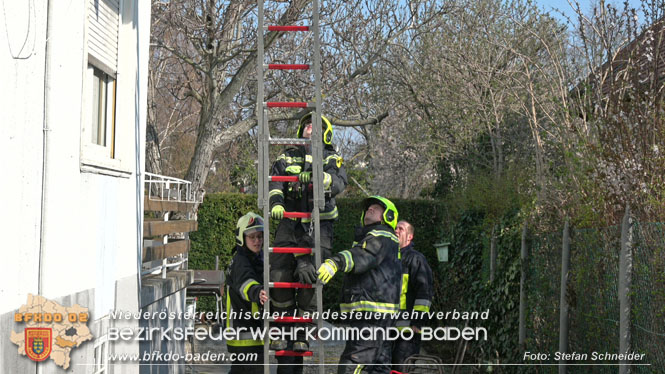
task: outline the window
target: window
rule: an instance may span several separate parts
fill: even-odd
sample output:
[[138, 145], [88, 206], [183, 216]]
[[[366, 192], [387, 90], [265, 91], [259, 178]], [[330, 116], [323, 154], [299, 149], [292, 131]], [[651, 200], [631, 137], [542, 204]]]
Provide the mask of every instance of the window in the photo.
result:
[[129, 172], [130, 168], [122, 163], [123, 147], [123, 142], [116, 138], [116, 125], [123, 122], [117, 119], [118, 115], [122, 115], [122, 108], [117, 108], [117, 99], [118, 54], [120, 22], [120, 0], [86, 0], [88, 6], [87, 15], [86, 41], [87, 49], [87, 68], [84, 75], [84, 103], [81, 127], [81, 170], [118, 176], [126, 176]]
[[105, 333], [97, 338], [94, 343], [94, 365], [93, 369], [95, 374], [105, 374], [109, 372], [109, 347], [108, 330], [110, 326], [110, 316], [106, 315], [99, 320], [99, 331]]
[[91, 65], [89, 71], [92, 78], [92, 91], [90, 95], [92, 108], [90, 121], [91, 137], [90, 139], [92, 143], [110, 149], [109, 157], [114, 158], [115, 110], [115, 97], [116, 87], [115, 80], [107, 74]]
[[81, 140], [84, 158], [90, 161], [107, 161], [115, 158], [116, 102], [116, 81], [113, 76], [89, 63], [86, 76], [87, 85], [86, 94], [86, 113], [82, 131], [82, 136]]

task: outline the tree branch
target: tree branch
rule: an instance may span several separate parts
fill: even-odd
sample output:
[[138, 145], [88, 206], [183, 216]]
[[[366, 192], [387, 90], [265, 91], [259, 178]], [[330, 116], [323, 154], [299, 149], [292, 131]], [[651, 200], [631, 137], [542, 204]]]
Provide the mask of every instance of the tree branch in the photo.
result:
[[344, 127], [348, 127], [363, 126], [374, 125], [378, 124], [386, 118], [387, 118], [390, 112], [386, 111], [376, 116], [361, 120], [345, 120], [334, 117], [329, 117], [332, 123], [332, 125]]

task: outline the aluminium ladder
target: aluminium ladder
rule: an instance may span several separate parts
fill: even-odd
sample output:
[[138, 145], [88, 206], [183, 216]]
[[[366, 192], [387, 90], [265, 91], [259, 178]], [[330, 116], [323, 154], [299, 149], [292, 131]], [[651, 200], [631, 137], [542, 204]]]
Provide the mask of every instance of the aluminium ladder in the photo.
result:
[[[270, 272], [269, 253], [315, 254], [315, 269], [320, 267], [322, 259], [320, 241], [320, 212], [325, 206], [323, 186], [323, 150], [321, 116], [321, 104], [322, 100], [321, 89], [319, 17], [319, 0], [312, 0], [312, 26], [272, 25], [264, 27], [264, 0], [258, 0], [257, 64], [257, 119], [259, 128], [258, 143], [258, 205], [264, 218], [264, 267], [263, 282], [265, 291], [269, 294], [269, 288], [309, 288], [316, 287], [317, 313], [317, 330], [322, 328], [322, 285], [319, 281], [314, 285], [291, 282], [270, 282]], [[310, 145], [312, 157], [313, 212], [284, 212], [283, 219], [296, 218], [310, 219], [314, 235], [314, 248], [277, 248], [269, 246], [270, 232], [269, 181], [298, 182], [298, 176], [269, 176], [271, 165], [269, 145]], [[269, 32], [313, 32], [312, 50], [314, 79], [314, 100], [309, 102], [265, 102], [265, 92], [264, 75], [267, 70], [309, 70], [311, 65], [299, 64], [265, 64], [264, 33], [265, 29]], [[315, 108], [312, 117], [312, 135], [310, 139], [301, 138], [297, 139], [271, 138], [269, 126], [269, 108]], [[264, 374], [270, 374], [270, 356], [313, 356], [312, 352], [279, 351], [275, 352], [269, 351], [269, 338], [264, 339]], [[270, 323], [313, 323], [313, 318], [284, 317], [264, 319], [264, 329], [268, 331]], [[319, 341], [318, 359], [320, 374], [324, 373], [324, 354], [323, 343]], [[270, 301], [264, 305], [265, 314], [270, 315]]]

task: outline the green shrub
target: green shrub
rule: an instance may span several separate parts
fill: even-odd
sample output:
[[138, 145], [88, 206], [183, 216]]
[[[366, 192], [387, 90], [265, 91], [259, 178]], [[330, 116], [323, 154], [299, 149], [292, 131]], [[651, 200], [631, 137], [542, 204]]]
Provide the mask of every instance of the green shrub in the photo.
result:
[[[469, 326], [482, 326], [488, 330], [488, 342], [470, 342], [467, 358], [479, 362], [495, 361], [497, 355], [505, 362], [516, 362], [519, 296], [519, 258], [521, 219], [515, 210], [505, 213], [500, 219], [497, 245], [498, 255], [496, 280], [491, 285], [487, 280], [485, 261], [488, 256], [490, 216], [484, 208], [469, 209], [451, 214], [443, 200], [414, 200], [392, 199], [399, 212], [399, 219], [407, 220], [415, 226], [415, 248], [425, 255], [433, 271], [435, 293], [431, 311], [479, 311], [490, 310], [490, 317], [488, 321], [475, 322]], [[215, 255], [219, 255], [222, 269], [230, 262], [230, 252], [235, 242], [234, 230], [237, 219], [248, 211], [258, 212], [256, 195], [228, 194], [207, 195], [198, 212], [199, 229], [191, 235], [190, 268], [203, 269], [213, 269], [215, 265]], [[362, 209], [362, 198], [342, 198], [337, 201], [340, 216], [335, 225], [333, 253], [350, 248], [354, 240], [355, 227], [359, 226]], [[339, 274], [324, 288], [323, 299], [324, 309], [338, 310], [344, 274]], [[429, 352], [441, 352], [451, 361], [455, 350], [454, 343], [433, 341], [425, 345]], [[441, 238], [451, 242], [448, 263], [439, 263], [434, 246]], [[214, 310], [214, 304], [204, 301], [200, 307], [205, 310]], [[430, 321], [434, 325], [457, 325], [452, 321]]]
[[[216, 256], [220, 256], [220, 268], [224, 269], [231, 259], [230, 252], [235, 244], [235, 226], [237, 219], [248, 211], [258, 212], [256, 195], [236, 194], [209, 194], [199, 208], [198, 217], [198, 231], [191, 233], [192, 249], [189, 255], [190, 269], [214, 269]], [[416, 231], [415, 238], [416, 248], [424, 254], [432, 266], [437, 264], [436, 252], [433, 246], [441, 237], [444, 230], [443, 222], [447, 216], [445, 205], [441, 201], [425, 200], [411, 200], [393, 199], [401, 218], [413, 223]], [[360, 223], [362, 198], [343, 198], [337, 200], [340, 216], [335, 224], [333, 253], [350, 248], [354, 240], [354, 230]], [[338, 309], [343, 278], [341, 273], [327, 285], [324, 294], [324, 309]], [[203, 308], [208, 308], [207, 303], [203, 303]]]
[[[448, 214], [443, 202], [434, 200], [417, 200], [391, 199], [398, 211], [398, 219], [408, 221], [415, 227], [415, 234], [414, 241], [416, 249], [424, 254], [434, 270], [438, 262], [434, 244], [440, 240], [445, 231], [444, 223]], [[344, 198], [336, 200], [339, 212], [339, 218], [334, 227], [334, 240], [333, 249], [334, 253], [350, 248], [353, 243], [355, 228], [360, 225], [363, 198]], [[325, 309], [337, 309], [341, 298], [342, 281], [344, 277], [340, 273], [326, 286], [323, 299]], [[435, 277], [439, 275], [435, 273]]]
[[236, 194], [208, 194], [198, 209], [198, 230], [190, 234], [191, 244], [191, 250], [189, 254], [189, 267], [193, 269], [215, 269], [215, 256], [220, 257], [220, 269], [224, 269], [231, 259], [230, 254], [235, 245], [235, 229], [237, 221], [241, 216], [250, 211], [258, 213], [256, 195]]

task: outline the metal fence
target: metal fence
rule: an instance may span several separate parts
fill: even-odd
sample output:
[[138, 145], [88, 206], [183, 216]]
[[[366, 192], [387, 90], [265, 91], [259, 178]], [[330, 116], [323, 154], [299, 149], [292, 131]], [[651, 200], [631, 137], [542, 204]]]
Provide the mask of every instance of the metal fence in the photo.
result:
[[645, 358], [656, 370], [640, 367], [633, 372], [640, 373], [656, 372], [658, 370], [665, 370], [665, 225], [661, 223], [635, 224], [636, 242], [634, 249], [632, 300], [632, 337], [633, 349], [637, 352], [643, 352], [647, 354]]
[[[645, 354], [643, 361], [625, 362], [636, 364], [651, 364], [651, 366], [542, 366], [534, 368], [534, 372], [551, 373], [648, 373], [657, 372], [665, 367], [665, 275], [665, 225], [661, 223], [635, 223], [626, 218], [622, 226], [593, 229], [570, 229], [569, 272], [562, 277], [566, 253], [563, 243], [563, 233], [533, 234], [527, 263], [525, 295], [526, 306], [523, 318], [526, 329], [525, 350], [532, 352], [552, 353], [550, 360], [554, 360], [554, 354], [564, 347], [568, 353], [588, 354], [587, 363], [591, 363], [592, 353], [619, 353], [623, 350]], [[617, 361], [594, 361], [597, 363], [617, 363]], [[561, 308], [569, 312], [561, 314]], [[620, 313], [623, 305], [625, 312]]]

